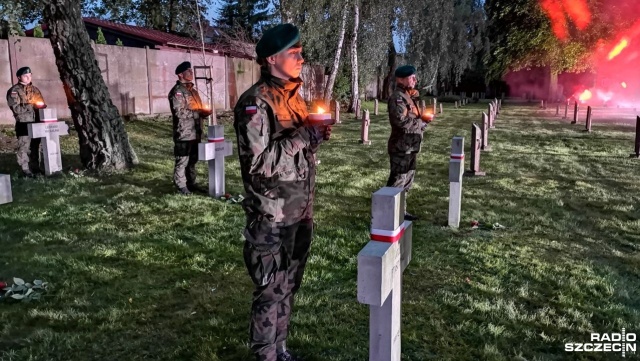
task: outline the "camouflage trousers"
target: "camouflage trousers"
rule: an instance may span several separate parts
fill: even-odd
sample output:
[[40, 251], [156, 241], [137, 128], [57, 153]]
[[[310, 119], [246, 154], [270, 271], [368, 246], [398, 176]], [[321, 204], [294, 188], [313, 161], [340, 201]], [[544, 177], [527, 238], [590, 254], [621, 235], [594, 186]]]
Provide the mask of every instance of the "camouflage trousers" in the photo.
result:
[[17, 136], [17, 149], [16, 151], [17, 161], [23, 172], [24, 171], [38, 172], [41, 170], [40, 163], [44, 160], [41, 156], [41, 138], [32, 139], [28, 136]]
[[194, 185], [196, 181], [196, 170], [195, 166], [198, 161], [198, 140], [193, 140], [191, 141], [176, 141], [174, 145], [174, 150], [175, 162], [173, 179], [177, 188], [183, 188]]
[[416, 167], [417, 153], [404, 154], [402, 153], [390, 153], [390, 175], [387, 183], [387, 187], [392, 187], [401, 188], [408, 192], [412, 185], [414, 179]]
[[[310, 218], [280, 229], [280, 237], [281, 245], [277, 251], [258, 251], [249, 242], [245, 243], [244, 252], [244, 260], [250, 275], [256, 287], [253, 296], [250, 330], [250, 345], [258, 361], [276, 361], [277, 354], [286, 350], [286, 341], [288, 334], [289, 322], [293, 307], [295, 295], [301, 285], [313, 235], [313, 222]], [[268, 282], [263, 282], [265, 273], [271, 273], [271, 269], [275, 270], [271, 277], [267, 276]]]

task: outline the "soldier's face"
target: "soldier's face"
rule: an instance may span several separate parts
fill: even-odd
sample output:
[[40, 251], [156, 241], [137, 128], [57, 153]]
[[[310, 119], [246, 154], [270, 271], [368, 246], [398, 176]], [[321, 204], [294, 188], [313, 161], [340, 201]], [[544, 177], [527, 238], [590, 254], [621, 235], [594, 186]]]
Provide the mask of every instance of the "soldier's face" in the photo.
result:
[[410, 89], [416, 88], [415, 87], [417, 83], [417, 79], [415, 75], [408, 76], [410, 77], [405, 78], [405, 87], [406, 87]]
[[270, 57], [266, 60], [272, 65], [272, 74], [279, 77], [294, 78], [299, 77], [302, 70], [302, 65], [304, 62], [302, 55], [302, 47], [296, 47], [294, 48], [290, 48], [272, 57]]
[[193, 70], [191, 69], [187, 69], [187, 70], [180, 74], [181, 79], [184, 81], [188, 82], [192, 82], [194, 77], [193, 74]]
[[30, 83], [32, 79], [32, 75], [31, 73], [27, 73], [27, 74], [22, 75], [18, 78], [21, 83], [28, 84]]

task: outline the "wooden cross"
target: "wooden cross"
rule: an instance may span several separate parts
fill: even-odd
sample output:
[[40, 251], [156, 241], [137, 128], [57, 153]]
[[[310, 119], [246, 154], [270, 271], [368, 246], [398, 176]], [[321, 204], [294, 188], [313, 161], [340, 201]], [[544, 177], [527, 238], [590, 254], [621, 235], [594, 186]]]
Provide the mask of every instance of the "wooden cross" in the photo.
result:
[[45, 167], [45, 175], [50, 175], [62, 171], [62, 167], [60, 147], [60, 136], [68, 135], [69, 126], [64, 122], [59, 122], [57, 118], [55, 109], [39, 109], [39, 117], [42, 123], [28, 123], [28, 134], [30, 138], [44, 138], [42, 142], [43, 146], [44, 163]]
[[405, 192], [402, 188], [383, 187], [372, 195], [372, 203], [371, 241], [358, 253], [357, 298], [360, 303], [369, 305], [370, 309], [369, 361], [400, 361], [401, 355], [401, 308], [402, 274], [410, 262], [411, 258], [412, 236], [412, 222], [404, 220], [405, 206]]
[[225, 195], [225, 157], [229, 156], [233, 154], [233, 143], [224, 139], [224, 125], [212, 125], [208, 127], [208, 142], [203, 142], [199, 144], [199, 161], [208, 161], [209, 175], [209, 195], [216, 198]]

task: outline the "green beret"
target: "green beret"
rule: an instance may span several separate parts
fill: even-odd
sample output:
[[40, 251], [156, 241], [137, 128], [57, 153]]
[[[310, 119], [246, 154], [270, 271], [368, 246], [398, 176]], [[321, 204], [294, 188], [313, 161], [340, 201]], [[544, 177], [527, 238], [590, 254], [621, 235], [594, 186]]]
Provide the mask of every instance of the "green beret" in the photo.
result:
[[191, 63], [186, 61], [180, 64], [179, 64], [175, 70], [175, 74], [177, 75], [182, 73], [187, 70], [191, 68]]
[[280, 24], [264, 32], [263, 36], [256, 45], [256, 53], [259, 58], [265, 58], [277, 54], [282, 51], [288, 49], [298, 42], [300, 37], [300, 33], [298, 28], [292, 24], [286, 23], [288, 24]]
[[398, 78], [405, 78], [415, 74], [416, 70], [414, 66], [409, 65], [405, 65], [397, 68], [395, 72], [395, 77]]
[[31, 73], [31, 69], [28, 67], [23, 67], [19, 69], [18, 69], [16, 73], [16, 76], [19, 77], [23, 75]]

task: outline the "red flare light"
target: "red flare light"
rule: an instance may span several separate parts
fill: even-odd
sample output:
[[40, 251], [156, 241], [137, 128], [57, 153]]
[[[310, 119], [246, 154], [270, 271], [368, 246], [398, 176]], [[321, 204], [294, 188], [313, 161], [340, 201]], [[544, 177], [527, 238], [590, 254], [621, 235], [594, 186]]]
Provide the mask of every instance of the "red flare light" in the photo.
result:
[[614, 48], [609, 54], [608, 59], [611, 60], [618, 56], [624, 49], [628, 47], [629, 43], [630, 42], [626, 39], [622, 39]]
[[627, 87], [627, 86], [626, 82], [622, 82], [621, 85], [622, 87], [626, 89]]
[[591, 18], [591, 13], [588, 7], [586, 0], [564, 0], [564, 7], [568, 14], [571, 18], [579, 30], [583, 30], [589, 25]]
[[574, 23], [579, 30], [584, 30], [590, 23], [592, 14], [587, 4], [586, 0], [540, 0], [540, 4], [543, 10], [547, 15], [550, 20], [553, 31], [557, 38], [564, 41], [568, 36], [568, 26], [567, 15]]

